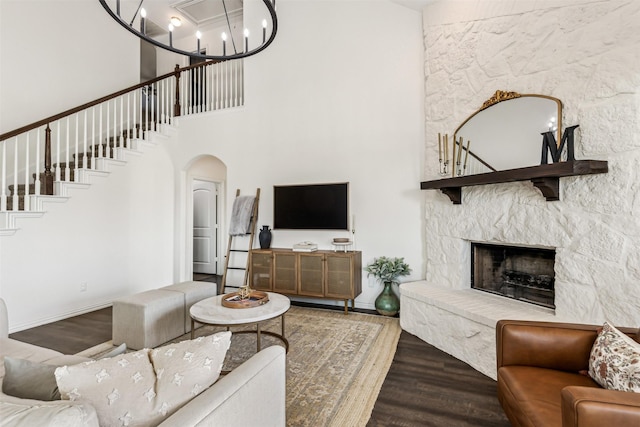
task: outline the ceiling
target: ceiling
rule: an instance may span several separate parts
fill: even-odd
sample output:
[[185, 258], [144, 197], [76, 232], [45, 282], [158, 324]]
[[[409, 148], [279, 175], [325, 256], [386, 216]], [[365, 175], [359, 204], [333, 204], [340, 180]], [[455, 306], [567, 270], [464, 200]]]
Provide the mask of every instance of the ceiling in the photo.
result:
[[[225, 0], [223, 5], [223, 0], [143, 0], [142, 7], [147, 11], [146, 26], [146, 34], [152, 37], [168, 34], [168, 27], [171, 17], [178, 17], [183, 24], [179, 27], [174, 28], [174, 38], [186, 37], [194, 34], [199, 29], [206, 29], [208, 25], [213, 25], [225, 19], [224, 4], [230, 17], [242, 15], [243, 0]], [[140, 0], [121, 0], [121, 17], [129, 23], [134, 16], [141, 2]], [[108, 0], [108, 4], [115, 10], [115, 0]]]

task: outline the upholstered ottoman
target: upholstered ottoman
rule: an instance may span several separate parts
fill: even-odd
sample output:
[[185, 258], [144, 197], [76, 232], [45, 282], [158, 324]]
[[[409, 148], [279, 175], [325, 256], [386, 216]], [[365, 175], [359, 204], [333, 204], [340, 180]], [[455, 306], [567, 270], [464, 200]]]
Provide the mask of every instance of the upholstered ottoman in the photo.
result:
[[126, 343], [127, 347], [136, 350], [155, 347], [184, 334], [184, 322], [185, 314], [184, 293], [167, 290], [157, 289], [143, 292], [118, 299], [113, 302], [113, 314], [112, 337], [114, 345]]
[[184, 322], [184, 333], [189, 333], [191, 330], [191, 319], [189, 311], [192, 305], [204, 299], [211, 297], [216, 296], [217, 292], [217, 286], [215, 283], [205, 282], [190, 281], [174, 284], [159, 289], [166, 290], [183, 293], [184, 299], [184, 311], [185, 315]]

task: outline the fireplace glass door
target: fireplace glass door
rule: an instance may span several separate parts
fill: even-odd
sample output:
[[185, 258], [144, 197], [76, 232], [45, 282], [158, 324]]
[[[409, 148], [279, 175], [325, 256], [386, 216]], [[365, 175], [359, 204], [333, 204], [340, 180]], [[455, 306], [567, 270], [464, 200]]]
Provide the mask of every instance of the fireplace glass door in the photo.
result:
[[506, 297], [550, 308], [555, 308], [554, 299], [554, 272], [555, 250], [546, 249], [472, 243], [471, 248], [472, 252], [471, 281], [472, 288], [500, 295]]

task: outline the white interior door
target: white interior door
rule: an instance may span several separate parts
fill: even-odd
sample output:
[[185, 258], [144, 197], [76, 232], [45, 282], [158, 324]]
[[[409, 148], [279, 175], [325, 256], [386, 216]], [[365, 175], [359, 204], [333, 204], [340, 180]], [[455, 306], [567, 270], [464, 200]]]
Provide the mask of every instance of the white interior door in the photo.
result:
[[219, 227], [218, 214], [218, 196], [219, 184], [211, 182], [194, 179], [193, 184], [193, 273], [217, 274], [217, 265], [219, 257], [218, 250], [218, 231]]

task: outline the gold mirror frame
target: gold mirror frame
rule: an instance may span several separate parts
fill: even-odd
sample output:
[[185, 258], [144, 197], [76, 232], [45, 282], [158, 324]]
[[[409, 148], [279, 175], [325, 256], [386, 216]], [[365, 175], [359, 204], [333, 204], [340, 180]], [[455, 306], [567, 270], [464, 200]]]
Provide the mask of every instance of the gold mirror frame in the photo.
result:
[[[457, 152], [460, 146], [458, 134], [463, 127], [475, 117], [489, 108], [503, 102], [511, 100], [529, 97], [536, 98], [543, 98], [555, 102], [557, 106], [557, 118], [556, 143], [559, 144], [561, 140], [562, 130], [562, 103], [560, 99], [551, 96], [538, 94], [520, 94], [516, 92], [497, 90], [493, 96], [483, 103], [481, 107], [461, 123], [455, 130], [453, 139]], [[469, 150], [468, 154], [472, 159], [474, 158], [487, 167], [492, 172], [497, 170], [484, 161], [473, 152], [473, 146]], [[455, 165], [451, 169], [452, 176], [456, 177], [456, 169]], [[499, 148], [505, 150], [509, 149], [509, 146]], [[466, 146], [461, 149], [466, 151]], [[542, 137], [540, 137], [540, 143], [542, 143]], [[495, 132], [500, 132], [497, 128]], [[465, 175], [467, 171], [463, 171]]]

